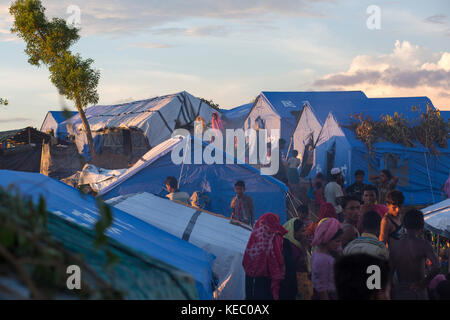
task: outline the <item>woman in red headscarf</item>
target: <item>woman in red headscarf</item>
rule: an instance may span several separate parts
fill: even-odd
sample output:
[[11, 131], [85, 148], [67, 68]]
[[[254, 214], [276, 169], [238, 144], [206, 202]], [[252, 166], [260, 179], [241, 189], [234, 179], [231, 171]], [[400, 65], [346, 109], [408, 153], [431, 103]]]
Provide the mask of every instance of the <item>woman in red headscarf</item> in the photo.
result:
[[278, 216], [272, 213], [266, 213], [258, 219], [248, 241], [243, 260], [243, 265], [246, 276], [246, 300], [252, 300], [295, 299], [297, 292], [295, 264], [289, 240], [283, 238], [288, 231], [280, 225], [280, 220]]

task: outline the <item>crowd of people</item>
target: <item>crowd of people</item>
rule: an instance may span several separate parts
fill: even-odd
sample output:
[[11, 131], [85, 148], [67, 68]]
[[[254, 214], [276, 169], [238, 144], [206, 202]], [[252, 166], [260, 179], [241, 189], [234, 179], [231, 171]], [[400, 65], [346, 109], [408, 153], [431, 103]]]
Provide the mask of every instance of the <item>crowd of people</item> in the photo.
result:
[[[234, 186], [235, 196], [230, 202], [231, 220], [247, 225], [252, 231], [244, 255], [242, 264], [246, 275], [245, 284], [246, 300], [274, 299], [279, 300], [391, 299], [404, 300], [450, 299], [450, 240], [446, 240], [446, 247], [441, 256], [437, 256], [428, 233], [424, 231], [424, 217], [421, 211], [414, 208], [404, 208], [404, 194], [396, 189], [400, 179], [387, 170], [382, 170], [379, 175], [367, 177], [371, 184], [365, 184], [365, 171], [356, 170], [354, 183], [345, 188], [343, 175], [340, 168], [333, 168], [329, 173], [329, 182], [322, 173], [316, 174], [313, 181], [309, 180], [309, 188], [305, 189], [300, 182], [305, 175], [299, 174], [300, 163], [297, 150], [292, 151], [292, 156], [287, 160], [282, 152], [286, 145], [284, 140], [280, 139], [280, 168], [274, 177], [287, 185], [291, 193], [300, 198], [301, 205], [296, 208], [296, 216], [281, 226], [279, 216], [273, 213], [264, 214], [255, 222], [254, 202], [245, 192], [245, 181], [237, 181]], [[201, 207], [202, 194], [197, 192], [191, 195], [178, 189], [176, 177], [168, 177], [165, 182], [169, 199], [187, 203], [195, 207]], [[224, 130], [220, 119], [216, 113], [211, 122], [213, 129]], [[371, 276], [369, 270], [377, 270], [373, 286], [369, 285]], [[204, 131], [205, 123], [199, 120], [199, 131]], [[450, 177], [443, 189], [450, 189]]]
[[[435, 253], [428, 233], [424, 229], [424, 217], [422, 212], [414, 208], [404, 208], [404, 194], [396, 189], [399, 179], [385, 169], [377, 176], [369, 176], [370, 184], [364, 184], [365, 171], [359, 170], [355, 172], [355, 182], [345, 189], [340, 168], [333, 168], [330, 173], [331, 178], [328, 183], [322, 174], [317, 174], [307, 193], [309, 201], [297, 208], [298, 216], [289, 220], [282, 227], [279, 217], [273, 213], [266, 213], [256, 221], [244, 254], [243, 265], [246, 275], [246, 299], [328, 300], [341, 299], [384, 299], [405, 300], [450, 299], [449, 240], [446, 249], [440, 257]], [[287, 170], [288, 180], [293, 181], [293, 170]], [[297, 165], [292, 160], [289, 169]], [[373, 277], [369, 270], [377, 270]]]

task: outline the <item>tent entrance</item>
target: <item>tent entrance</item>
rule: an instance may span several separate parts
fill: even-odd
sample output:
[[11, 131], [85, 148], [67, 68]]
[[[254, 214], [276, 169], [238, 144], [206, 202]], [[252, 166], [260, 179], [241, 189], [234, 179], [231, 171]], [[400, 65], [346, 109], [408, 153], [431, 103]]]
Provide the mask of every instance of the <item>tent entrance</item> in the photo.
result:
[[336, 142], [335, 144], [335, 141], [329, 150], [327, 150], [327, 153], [326, 158], [327, 156], [326, 163], [326, 172], [327, 180], [330, 181], [331, 181], [331, 169], [333, 169], [335, 164]]

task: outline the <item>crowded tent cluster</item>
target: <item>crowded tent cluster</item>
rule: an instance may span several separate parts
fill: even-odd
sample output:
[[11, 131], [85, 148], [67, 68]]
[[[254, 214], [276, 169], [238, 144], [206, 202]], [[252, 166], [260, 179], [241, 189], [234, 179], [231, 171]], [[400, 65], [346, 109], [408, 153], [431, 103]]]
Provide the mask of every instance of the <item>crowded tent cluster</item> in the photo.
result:
[[[92, 106], [85, 111], [94, 137], [95, 158], [91, 154], [80, 115], [49, 112], [42, 126], [42, 156], [40, 169], [31, 174], [7, 166], [0, 169], [0, 189], [15, 186], [23, 196], [30, 196], [37, 206], [41, 197], [46, 200], [48, 214], [66, 229], [79, 228], [88, 242], [87, 230], [96, 230], [103, 208], [109, 208], [112, 220], [105, 235], [120, 246], [122, 260], [116, 265], [117, 271], [128, 274], [127, 263], [132, 256], [136, 274], [149, 273], [144, 282], [122, 279], [118, 289], [127, 292], [124, 298], [163, 299], [288, 300], [373, 299], [450, 299], [450, 212], [449, 208], [450, 194], [450, 150], [437, 145], [433, 150], [417, 141], [407, 146], [377, 137], [369, 149], [352, 128], [352, 113], [363, 113], [376, 119], [401, 113], [410, 118], [421, 119], [421, 112], [411, 112], [411, 108], [425, 112], [438, 112], [427, 97], [370, 99], [362, 91], [340, 92], [261, 92], [253, 102], [231, 109], [222, 109], [184, 91], [179, 93], [116, 105]], [[279, 164], [274, 175], [262, 175], [264, 165], [249, 161], [249, 139], [244, 140], [244, 161], [238, 160], [236, 138], [233, 155], [225, 145], [220, 149], [214, 138], [198, 139], [209, 128], [226, 137], [226, 130], [268, 130], [279, 130], [278, 148], [272, 149], [273, 140], [268, 137], [265, 154], [257, 153], [270, 162], [278, 152]], [[185, 161], [195, 159], [197, 151], [214, 154], [215, 163]], [[55, 237], [72, 249], [77, 242], [54, 231]], [[86, 248], [76, 248], [92, 256], [92, 266], [100, 270], [95, 255]], [[181, 150], [183, 162], [175, 164], [173, 156]], [[177, 129], [185, 129], [191, 136], [174, 134]], [[157, 289], [145, 290], [152, 282]]]

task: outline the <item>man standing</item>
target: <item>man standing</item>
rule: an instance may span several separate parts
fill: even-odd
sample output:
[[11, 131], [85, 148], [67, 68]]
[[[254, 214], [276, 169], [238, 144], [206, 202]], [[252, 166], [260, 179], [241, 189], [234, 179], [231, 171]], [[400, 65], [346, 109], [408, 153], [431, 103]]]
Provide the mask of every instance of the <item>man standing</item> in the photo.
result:
[[254, 204], [252, 198], [245, 194], [245, 183], [242, 181], [237, 181], [234, 186], [234, 188], [236, 195], [231, 202], [231, 210], [232, 208], [231, 220], [236, 220], [246, 224], [252, 227], [254, 226]]
[[363, 230], [363, 226], [360, 224], [363, 220], [366, 213], [370, 211], [375, 211], [380, 217], [381, 220], [388, 211], [388, 209], [385, 205], [377, 204], [378, 193], [377, 188], [373, 185], [366, 185], [364, 190], [362, 199], [363, 203], [361, 207], [361, 216], [359, 225], [358, 229], [361, 233]]
[[386, 198], [387, 194], [395, 189], [398, 183], [399, 179], [397, 176], [393, 176], [389, 170], [385, 169], [384, 168], [379, 176], [372, 176], [368, 178], [377, 186], [378, 190], [378, 197], [379, 195], [378, 203], [380, 204], [386, 204]]
[[[393, 298], [399, 300], [424, 300], [428, 299], [427, 287], [429, 283], [439, 271], [439, 260], [429, 242], [418, 237], [423, 232], [424, 222], [423, 213], [416, 209], [411, 209], [404, 215], [404, 225], [407, 231], [406, 238], [392, 243], [390, 247], [390, 254], [393, 270], [397, 273], [398, 283], [394, 285]], [[427, 259], [431, 262], [430, 271], [426, 277], [425, 273], [426, 263]]]
[[355, 183], [351, 185], [346, 189], [347, 195], [350, 195], [358, 197], [360, 201], [362, 201], [362, 197], [364, 190], [365, 186], [366, 186], [363, 181], [364, 181], [364, 177], [365, 175], [364, 171], [358, 169], [355, 173]]
[[171, 176], [170, 176], [166, 178], [165, 183], [167, 189], [169, 193], [169, 194], [166, 195], [166, 197], [173, 201], [177, 201], [185, 203], [190, 205], [190, 198], [188, 193], [180, 191], [178, 188], [178, 183], [176, 178]]
[[324, 193], [326, 202], [331, 203], [334, 207], [339, 218], [339, 221], [342, 222], [343, 220], [342, 212], [342, 208], [340, 204], [339, 205], [340, 198], [344, 196], [344, 194], [341, 185], [337, 182], [341, 180], [341, 170], [338, 168], [333, 168], [331, 171], [331, 181], [325, 186]]
[[385, 244], [378, 240], [379, 233], [380, 227], [381, 219], [377, 212], [373, 211], [368, 211], [362, 218], [362, 222], [361, 224], [364, 231], [360, 237], [348, 243], [343, 252], [344, 255], [361, 254], [367, 254], [383, 260], [388, 261], [389, 257], [389, 254]]
[[357, 197], [353, 196], [346, 196], [342, 198], [342, 205], [344, 217], [345, 219], [342, 225], [343, 234], [342, 237], [342, 246], [343, 248], [350, 242], [360, 236], [359, 231], [358, 233], [357, 226], [359, 221], [360, 211], [360, 203]]

